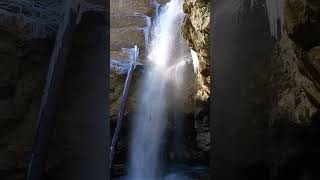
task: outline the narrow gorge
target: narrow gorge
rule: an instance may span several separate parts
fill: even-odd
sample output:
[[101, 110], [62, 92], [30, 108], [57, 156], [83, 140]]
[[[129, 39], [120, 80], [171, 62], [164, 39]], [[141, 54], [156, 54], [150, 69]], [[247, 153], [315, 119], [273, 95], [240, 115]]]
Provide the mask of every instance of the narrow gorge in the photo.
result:
[[[320, 180], [318, 166], [320, 159], [320, 110], [320, 0], [314, 0], [98, 0], [0, 0], [0, 180], [64, 179], [71, 180], [105, 179], [106, 172], [110, 170], [112, 180], [162, 179], [167, 180], [205, 180], [209, 179], [226, 180]], [[134, 67], [120, 132], [111, 166], [107, 164], [109, 148], [117, 124], [126, 78], [133, 59], [135, 45], [139, 51]]]
[[[184, 12], [191, 13], [191, 9], [195, 2], [184, 2], [180, 0], [164, 1], [128, 1], [124, 2], [120, 1], [111, 1], [111, 85], [111, 112], [111, 135], [116, 126], [126, 75], [130, 62], [130, 49], [137, 45], [139, 49], [139, 58], [130, 84], [129, 95], [124, 118], [124, 123], [114, 157], [113, 166], [111, 170], [114, 176], [128, 173], [128, 179], [156, 179], [161, 177], [165, 179], [178, 179], [203, 178], [208, 178], [209, 153], [210, 149], [209, 116], [210, 77], [209, 66], [210, 54], [209, 50], [210, 20], [210, 3], [206, 2], [200, 5], [203, 9], [196, 16], [203, 15], [201, 24], [194, 27], [189, 23], [198, 21], [191, 18]], [[198, 42], [193, 42], [188, 37], [196, 34], [200, 38]]]

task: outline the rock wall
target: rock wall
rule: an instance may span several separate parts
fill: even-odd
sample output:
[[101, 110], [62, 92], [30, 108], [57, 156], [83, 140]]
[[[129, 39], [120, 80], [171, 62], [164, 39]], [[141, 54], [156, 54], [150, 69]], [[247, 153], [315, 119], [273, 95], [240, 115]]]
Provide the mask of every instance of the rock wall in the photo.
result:
[[183, 5], [183, 9], [185, 13], [185, 17], [181, 28], [181, 32], [183, 36], [187, 41], [189, 46], [196, 52], [199, 60], [199, 67], [196, 76], [193, 81], [193, 90], [194, 110], [194, 125], [196, 132], [196, 137], [197, 147], [203, 152], [208, 153], [210, 149], [210, 123], [209, 125], [210, 117], [210, 50], [210, 1], [206, 0], [185, 0]]
[[216, 148], [213, 152], [217, 169], [215, 176], [219, 179], [293, 179], [318, 179], [319, 174], [314, 168], [319, 158], [319, 145], [315, 142], [319, 137], [319, 115], [318, 96], [319, 92], [316, 60], [319, 40], [319, 2], [304, 0], [285, 0], [283, 8], [284, 16], [283, 22], [284, 28], [281, 36], [274, 38], [270, 29], [274, 24], [270, 23], [270, 16], [266, 12], [265, 0], [257, 0], [252, 6], [249, 1], [245, 1], [239, 14], [231, 12], [234, 7], [229, 4], [214, 11], [219, 12], [216, 24], [217, 31], [216, 43], [214, 52], [218, 61], [214, 66], [218, 79], [217, 89], [214, 94], [216, 103], [216, 125], [215, 134]]
[[45, 81], [48, 66], [52, 48], [52, 42], [47, 39], [35, 39], [27, 40], [17, 36], [12, 32], [5, 30], [0, 30], [0, 36], [1, 40], [0, 47], [0, 118], [1, 125], [0, 142], [0, 177], [5, 180], [10, 179], [22, 179], [24, 178], [32, 147], [34, 132], [41, 98]]
[[[0, 125], [1, 129], [0, 138], [0, 179], [8, 180], [24, 179], [26, 174], [27, 168], [30, 158], [40, 103], [43, 92], [48, 67], [54, 43], [55, 35], [63, 16], [61, 11], [65, 1], [57, 0], [41, 1], [43, 0], [30, 0], [22, 1], [13, 0], [9, 1], [4, 1], [0, 2], [0, 67]], [[102, 1], [94, 0], [91, 3], [98, 3], [102, 4]]]
[[[120, 106], [125, 80], [130, 58], [130, 53], [124, 49], [129, 48], [133, 48], [136, 44], [139, 49], [139, 55], [138, 62], [143, 63], [145, 55], [146, 39], [149, 31], [148, 27], [150, 26], [152, 16], [154, 15], [156, 6], [150, 0], [112, 0], [110, 3], [110, 10], [111, 14], [110, 21], [110, 62], [111, 60], [110, 69], [110, 89], [109, 93], [110, 101], [110, 126], [111, 132], [110, 137], [112, 138], [115, 127], [117, 122], [117, 118]], [[124, 116], [124, 122], [115, 154], [114, 163], [117, 164], [122, 164], [126, 162], [126, 157], [128, 153], [128, 140], [130, 121], [138, 97], [136, 96], [142, 76], [141, 71], [140, 72], [138, 66], [133, 73], [133, 77], [130, 86], [127, 104]]]
[[[272, 155], [276, 170], [278, 174], [274, 177], [281, 178], [293, 177], [296, 179], [304, 178], [309, 179], [319, 179], [319, 173], [311, 167], [316, 165], [316, 163], [319, 159], [318, 151], [319, 147], [315, 139], [319, 138], [319, 122], [320, 118], [319, 113], [320, 91], [319, 80], [319, 59], [320, 53], [319, 49], [320, 37], [320, 4], [318, 1], [306, 0], [286, 0], [284, 8], [284, 26], [285, 30], [281, 38], [275, 45], [274, 57], [272, 60], [272, 74], [270, 80], [270, 85], [272, 82], [272, 89], [275, 89], [274, 93], [272, 117], [270, 125], [276, 131], [275, 136], [282, 139], [281, 144], [272, 143], [272, 148], [277, 149]], [[293, 173], [289, 173], [291, 167], [295, 165], [296, 171]], [[282, 157], [276, 154], [277, 151], [282, 153]]]
[[310, 124], [312, 120], [318, 113], [320, 100], [319, 77], [318, 61], [320, 53], [319, 49], [320, 37], [319, 33], [320, 31], [320, 4], [314, 1], [294, 0], [287, 0], [285, 3], [285, 9], [284, 13], [285, 21], [285, 32], [277, 45], [278, 49], [275, 56], [277, 59], [276, 68], [275, 66], [278, 78], [274, 78], [280, 82], [279, 92], [276, 107], [284, 114], [286, 114], [291, 121], [298, 124]]

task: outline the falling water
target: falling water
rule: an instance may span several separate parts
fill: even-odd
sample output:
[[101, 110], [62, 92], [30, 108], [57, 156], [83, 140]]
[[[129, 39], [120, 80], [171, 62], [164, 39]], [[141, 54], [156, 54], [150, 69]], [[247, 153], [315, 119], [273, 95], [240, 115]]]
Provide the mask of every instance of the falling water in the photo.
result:
[[167, 121], [167, 104], [169, 100], [167, 95], [169, 84], [178, 86], [182, 78], [179, 78], [182, 67], [186, 64], [186, 60], [185, 56], [190, 52], [183, 42], [180, 31], [181, 24], [184, 16], [182, 8], [183, 0], [172, 0], [164, 6], [154, 20], [151, 33], [151, 41], [148, 50], [148, 63], [151, 64], [144, 78], [139, 97], [140, 101], [137, 106], [136, 113], [132, 124], [131, 135], [128, 173], [129, 179], [146, 179], [150, 180], [157, 179], [161, 179], [164, 164], [161, 157], [164, 140], [164, 133]]

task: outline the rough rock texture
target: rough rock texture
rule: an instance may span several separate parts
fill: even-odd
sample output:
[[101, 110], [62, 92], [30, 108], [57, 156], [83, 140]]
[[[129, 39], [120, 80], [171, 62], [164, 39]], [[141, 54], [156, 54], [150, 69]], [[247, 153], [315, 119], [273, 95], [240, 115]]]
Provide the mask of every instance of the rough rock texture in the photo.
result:
[[[0, 178], [4, 180], [9, 180], [24, 179], [29, 161], [40, 103], [43, 92], [49, 62], [51, 55], [56, 32], [63, 16], [61, 12], [64, 1], [58, 0], [50, 0], [46, 1], [42, 0], [6, 0], [0, 2], [0, 105]], [[102, 4], [102, 0], [93, 0], [88, 2], [98, 3]]]
[[[276, 44], [273, 62], [273, 71], [270, 82], [274, 82], [275, 95], [273, 103], [274, 110], [270, 125], [277, 131], [287, 132], [282, 135], [285, 140], [282, 145], [272, 145], [277, 151], [282, 153], [282, 156], [278, 156], [274, 151], [273, 158], [275, 165], [275, 169], [280, 172], [277, 176], [280, 178], [292, 176], [296, 178], [315, 179], [319, 178], [319, 173], [312, 168], [319, 159], [319, 154], [315, 153], [319, 151], [319, 146], [315, 141], [320, 135], [315, 131], [319, 131], [320, 85], [319, 62], [320, 50], [319, 52], [320, 34], [320, 2], [312, 0], [287, 0], [285, 3], [284, 15], [285, 19], [285, 32], [282, 37]], [[289, 174], [289, 170], [293, 165], [297, 168], [294, 174]], [[301, 164], [310, 164], [305, 166]]]
[[[57, 31], [60, 23], [64, 15], [63, 11], [67, 3], [72, 1], [56, 0], [5, 0], [0, 3], [0, 27], [9, 30], [18, 36], [21, 36], [25, 38], [32, 39], [54, 38]], [[94, 9], [98, 9], [100, 10], [104, 7], [106, 2], [103, 0], [73, 0], [74, 3], [80, 3], [82, 10], [86, 11]]]
[[183, 7], [185, 14], [185, 18], [182, 27], [182, 35], [187, 41], [190, 47], [197, 53], [199, 61], [199, 67], [198, 72], [194, 81], [194, 92], [193, 98], [195, 102], [195, 112], [194, 116], [195, 120], [196, 138], [198, 148], [205, 152], [209, 151], [210, 147], [209, 112], [210, 80], [210, 1], [204, 0], [186, 0], [183, 5]]
[[[155, 6], [148, 0], [112, 0], [110, 3], [110, 10], [111, 14], [110, 21], [111, 28], [110, 29], [110, 58], [111, 62], [110, 69], [110, 90], [109, 94], [110, 100], [110, 118], [111, 138], [117, 122], [117, 118], [119, 110], [125, 81], [130, 58], [130, 53], [122, 48], [133, 48], [136, 44], [139, 49], [139, 57], [138, 62], [145, 60], [144, 55], [146, 43], [147, 32], [151, 22], [151, 18], [154, 14], [155, 10]], [[138, 68], [134, 72], [130, 86], [129, 93], [124, 116], [124, 123], [121, 132], [114, 161], [115, 164], [122, 164], [126, 162], [126, 156], [128, 152], [128, 139], [130, 120], [132, 114], [138, 97], [136, 95], [142, 75]]]
[[284, 13], [285, 21], [285, 30], [286, 30], [281, 39], [277, 44], [277, 49], [275, 52], [275, 58], [277, 58], [274, 69], [275, 69], [274, 80], [279, 83], [276, 103], [278, 111], [288, 115], [290, 120], [291, 121], [298, 124], [310, 124], [313, 118], [318, 112], [320, 100], [319, 98], [320, 94], [320, 76], [318, 67], [320, 35], [319, 36], [320, 16], [320, 5], [317, 1], [293, 0], [287, 0], [285, 4], [285, 9]]
[[[124, 0], [120, 1], [116, 0], [112, 0], [110, 3], [110, 8], [111, 14], [110, 23], [111, 27], [110, 32], [110, 59], [114, 62], [120, 62], [125, 71], [130, 59], [130, 54], [122, 48], [133, 48], [136, 44], [139, 49], [139, 57], [138, 62], [144, 59], [143, 57], [145, 49], [146, 44], [145, 40], [146, 31], [144, 31], [144, 28], [148, 28], [151, 19], [150, 19], [154, 12], [155, 7], [150, 1], [146, 0], [141, 1], [135, 0], [134, 1]], [[113, 65], [111, 61], [110, 89], [110, 104], [111, 110], [110, 112], [111, 122], [115, 123], [119, 108], [123, 88], [126, 76], [126, 72], [122, 74], [117, 73], [117, 69]], [[138, 82], [137, 84], [136, 79], [139, 73], [134, 72], [134, 76], [131, 85], [132, 89], [130, 90], [129, 99], [126, 112], [128, 113], [131, 109], [131, 105], [132, 95], [137, 88]]]
[[210, 55], [210, 1], [202, 0], [185, 0], [183, 7], [185, 13], [185, 17], [182, 28], [182, 34], [187, 41], [189, 45], [193, 50], [197, 52], [199, 59], [200, 68], [199, 70], [202, 75], [206, 78], [210, 75], [210, 69], [209, 65]]
[[215, 140], [217, 145], [214, 152], [218, 179], [228, 179], [251, 180], [258, 179], [265, 180], [295, 179], [299, 180], [306, 179], [311, 180], [319, 178], [319, 173], [315, 168], [319, 159], [319, 145], [316, 141], [319, 137], [319, 78], [317, 68], [319, 37], [318, 25], [319, 21], [319, 1], [299, 0], [284, 0], [284, 31], [280, 39], [276, 39], [271, 36], [269, 20], [265, 13], [265, 0], [256, 1], [255, 6], [243, 5], [243, 14], [236, 16], [227, 16], [225, 12], [233, 11], [226, 6], [220, 9], [220, 15], [217, 19], [217, 35], [215, 48], [221, 48], [214, 52], [219, 63], [216, 63], [215, 68], [219, 82], [216, 92], [217, 109], [216, 132]]
[[110, 3], [110, 9], [111, 14], [115, 13], [132, 14], [142, 14], [150, 16], [152, 16], [155, 11], [154, 7], [151, 2], [152, 1], [146, 0], [111, 0]]
[[144, 56], [146, 42], [145, 42], [148, 38], [148, 28], [151, 24], [151, 18], [155, 12], [155, 4], [148, 0], [141, 0], [143, 1], [135, 0], [120, 0], [122, 1], [115, 0], [110, 1], [110, 26], [111, 24], [110, 33], [110, 39], [111, 59], [116, 60], [129, 60], [129, 55], [121, 49], [126, 48], [133, 48], [136, 44], [139, 49], [139, 56], [142, 60]]
[[15, 34], [4, 30], [0, 30], [0, 89], [0, 125], [1, 129], [0, 138], [0, 173], [1, 179], [23, 179], [25, 175], [27, 164], [28, 163], [33, 141], [33, 137], [36, 124], [36, 120], [41, 98], [52, 47], [52, 43], [47, 39], [36, 39], [28, 40], [15, 36]]

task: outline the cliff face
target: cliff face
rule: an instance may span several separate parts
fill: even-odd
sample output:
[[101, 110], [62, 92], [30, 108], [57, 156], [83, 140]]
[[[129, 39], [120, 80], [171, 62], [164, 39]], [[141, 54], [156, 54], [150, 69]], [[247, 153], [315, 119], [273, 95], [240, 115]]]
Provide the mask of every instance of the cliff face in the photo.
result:
[[[53, 44], [51, 38], [53, 34], [52, 28], [57, 28], [55, 23], [49, 22], [45, 23], [48, 17], [44, 15], [42, 18], [36, 17], [36, 10], [40, 14], [41, 9], [33, 9], [31, 8], [35, 1], [27, 1], [23, 2], [15, 1], [9, 1], [7, 2], [1, 2], [0, 9], [0, 40], [0, 97], [0, 120], [1, 124], [0, 143], [0, 173], [1, 179], [22, 179], [24, 178], [32, 147], [34, 132], [41, 98], [48, 66]], [[47, 11], [47, 14], [52, 14], [51, 7], [44, 7], [43, 11]], [[54, 19], [60, 16], [51, 16]]]
[[[0, 5], [0, 105], [0, 173], [1, 179], [21, 179], [25, 178], [27, 168], [30, 158], [36, 125], [37, 118], [46, 78], [51, 55], [54, 44], [55, 36], [62, 18], [63, 18], [63, 7], [65, 1], [57, 0], [41, 1], [43, 0], [27, 0], [25, 1], [15, 0], [9, 1], [2, 1]], [[104, 3], [100, 0], [93, 0], [92, 3]]]
[[[210, 70], [209, 66], [210, 56], [210, 1], [206, 0], [185, 0], [183, 7], [185, 14], [185, 18], [182, 27], [182, 33], [183, 37], [187, 40], [190, 47], [198, 54], [199, 60], [200, 69], [199, 70], [203, 77], [205, 79], [210, 76]], [[206, 83], [210, 83], [207, 80]]]
[[319, 177], [319, 173], [311, 167], [316, 166], [315, 162], [319, 160], [319, 154], [316, 153], [319, 147], [315, 139], [319, 139], [319, 132], [320, 86], [319, 61], [320, 53], [319, 49], [320, 37], [320, 2], [311, 0], [286, 0], [284, 3], [284, 32], [281, 39], [276, 43], [274, 56], [272, 60], [272, 68], [270, 81], [273, 85], [271, 89], [275, 89], [273, 103], [273, 116], [270, 126], [277, 130], [278, 137], [283, 137], [282, 145], [277, 145], [273, 142], [273, 146], [283, 153], [282, 157], [273, 153], [273, 159], [276, 165], [275, 169], [282, 169], [282, 173], [284, 177], [290, 176], [288, 170], [294, 163], [297, 169], [294, 175], [301, 179], [304, 175], [308, 179], [314, 179]]
[[285, 1], [284, 18], [285, 16], [285, 32], [278, 44], [278, 50], [275, 56], [277, 58], [276, 69], [277, 75], [279, 82], [279, 93], [277, 101], [277, 106], [281, 112], [287, 116], [292, 122], [300, 124], [308, 124], [312, 123], [312, 119], [319, 115], [318, 114], [320, 100], [319, 77], [319, 57], [320, 53], [319, 49], [320, 37], [320, 5], [317, 1], [291, 0]]
[[[216, 93], [217, 108], [227, 109], [230, 114], [217, 110], [216, 138], [217, 144], [214, 152], [218, 157], [215, 161], [223, 179], [317, 179], [319, 173], [313, 168], [319, 159], [318, 151], [319, 147], [315, 140], [319, 138], [319, 86], [319, 79], [317, 62], [319, 41], [319, 1], [299, 0], [285, 0], [281, 6], [266, 6], [267, 3], [280, 1], [270, 1], [258, 0], [252, 5], [249, 0], [244, 2], [240, 14], [232, 14], [232, 4], [226, 4], [223, 8], [215, 10], [219, 16], [217, 18], [217, 39], [215, 47], [222, 49], [214, 51], [218, 61], [214, 69], [219, 76], [219, 82], [217, 89], [225, 91]], [[280, 30], [280, 24], [284, 26], [281, 36], [273, 37], [272, 31], [274, 27], [272, 21], [279, 15], [278, 29]], [[282, 8], [279, 14], [271, 11], [278, 7]]]
[[[0, 119], [1, 123], [0, 144], [0, 166], [1, 178], [16, 179], [22, 179], [25, 173], [28, 161], [28, 157], [31, 150], [36, 122], [37, 114], [42, 94], [48, 65], [51, 53], [51, 44], [49, 40], [38, 39], [26, 40], [18, 37], [8, 31], [2, 30], [1, 29], [0, 34], [1, 41], [0, 46], [0, 99]], [[2, 173], [6, 173], [6, 177], [2, 177]]]
[[193, 96], [195, 112], [194, 113], [194, 119], [195, 117], [194, 125], [197, 133], [196, 136], [196, 140], [198, 148], [202, 151], [208, 153], [210, 149], [210, 123], [209, 125], [210, 117], [210, 104], [209, 100], [210, 92], [210, 1], [204, 0], [185, 0], [183, 6], [185, 17], [181, 28], [181, 32], [183, 36], [187, 41], [189, 46], [195, 51], [198, 57], [199, 62], [198, 70], [196, 76], [193, 81], [194, 92]]

